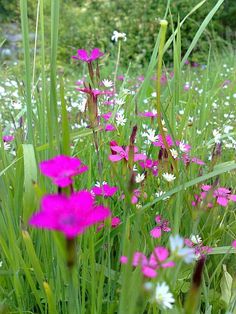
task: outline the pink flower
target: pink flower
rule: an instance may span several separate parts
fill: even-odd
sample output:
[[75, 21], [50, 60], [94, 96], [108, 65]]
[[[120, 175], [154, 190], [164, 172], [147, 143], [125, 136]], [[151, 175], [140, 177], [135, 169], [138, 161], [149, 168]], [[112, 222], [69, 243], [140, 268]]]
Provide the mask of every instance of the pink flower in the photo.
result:
[[[164, 149], [165, 147], [162, 137], [162, 135], [160, 134], [158, 134], [158, 141], [154, 142], [153, 143], [154, 146], [156, 146], [160, 147]], [[166, 135], [166, 140], [169, 147], [171, 147], [173, 145], [173, 141], [170, 135]]]
[[235, 239], [232, 243], [232, 247], [236, 249], [236, 241]]
[[112, 114], [112, 112], [107, 112], [109, 113], [102, 114], [101, 117], [105, 119], [105, 120], [109, 120], [111, 118]]
[[[129, 152], [130, 148], [131, 147], [127, 146], [123, 148], [122, 146], [116, 146], [110, 145], [110, 146], [112, 153], [109, 157], [110, 161], [115, 162], [119, 161], [123, 159], [127, 161], [128, 161], [129, 157]], [[136, 147], [134, 147], [134, 161], [145, 160], [147, 158], [145, 154], [138, 154], [138, 148]]]
[[142, 168], [145, 169], [151, 169], [154, 176], [157, 176], [158, 174], [158, 170], [157, 165], [158, 167], [158, 161], [156, 160], [147, 159], [144, 161], [142, 161], [139, 163]]
[[39, 165], [42, 174], [51, 178], [53, 183], [63, 188], [73, 183], [72, 178], [72, 177], [82, 173], [88, 170], [88, 167], [82, 164], [81, 160], [75, 157], [73, 157], [62, 155], [58, 155], [52, 159], [44, 161], [42, 161]]
[[69, 197], [62, 195], [48, 195], [44, 196], [41, 202], [41, 209], [38, 213], [33, 214], [29, 222], [33, 226], [37, 228], [43, 228], [51, 230], [56, 230], [62, 232], [69, 239], [73, 239], [78, 235], [84, 233], [86, 229], [93, 225], [103, 221], [111, 215], [110, 211], [108, 208], [101, 206], [95, 206], [93, 198], [91, 194], [87, 191], [82, 190], [73, 194]]
[[[120, 225], [121, 221], [119, 217], [113, 217], [111, 220], [111, 227], [114, 228], [118, 227]], [[105, 224], [103, 223], [99, 225], [97, 229], [97, 232], [104, 228]]]
[[108, 124], [106, 125], [104, 130], [108, 132], [108, 131], [112, 131], [116, 130], [115, 126], [111, 124]]
[[158, 226], [156, 226], [156, 227], [152, 229], [150, 233], [152, 237], [157, 238], [161, 237], [161, 235], [162, 231], [166, 232], [170, 232], [171, 230], [172, 229], [168, 227], [169, 222], [167, 220], [163, 220], [159, 214], [158, 216], [156, 216], [155, 220]]
[[96, 195], [98, 196], [102, 196], [106, 198], [112, 196], [117, 192], [118, 188], [118, 187], [113, 186], [115, 187], [109, 186], [108, 184], [104, 184], [100, 187], [98, 187], [96, 186], [92, 188], [92, 192]]
[[6, 142], [10, 142], [14, 140], [14, 136], [10, 135], [4, 135], [2, 138], [3, 141]]
[[99, 58], [104, 55], [100, 50], [99, 48], [94, 48], [90, 53], [87, 51], [83, 49], [81, 49], [77, 50], [77, 54], [76, 56], [72, 56], [73, 59], [75, 59], [87, 62], [88, 63], [90, 63], [95, 60]]
[[[133, 257], [132, 264], [135, 268], [136, 267], [140, 266], [142, 272], [145, 277], [154, 278], [157, 276], [157, 270], [161, 268], [165, 268], [174, 267], [175, 263], [172, 261], [165, 261], [168, 259], [169, 255], [169, 251], [164, 247], [156, 247], [152, 253], [149, 259], [141, 252], [136, 252]], [[128, 263], [128, 259], [126, 256], [122, 256], [120, 260], [122, 264], [126, 264]]]
[[146, 117], [155, 118], [157, 117], [157, 113], [149, 111], [144, 111], [146, 112], [140, 112], [139, 115], [140, 116]]
[[214, 197], [216, 198], [216, 202], [220, 205], [226, 207], [228, 204], [229, 200], [236, 202], [236, 195], [231, 195], [231, 191], [230, 190], [223, 187], [220, 187], [214, 191], [213, 196]]

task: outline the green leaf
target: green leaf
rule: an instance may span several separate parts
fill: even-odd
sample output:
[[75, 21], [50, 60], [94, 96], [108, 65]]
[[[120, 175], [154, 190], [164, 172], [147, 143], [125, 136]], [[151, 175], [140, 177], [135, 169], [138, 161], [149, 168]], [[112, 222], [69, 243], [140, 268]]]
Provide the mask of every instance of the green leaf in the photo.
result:
[[223, 275], [221, 279], [220, 285], [221, 289], [221, 300], [228, 306], [230, 302], [231, 297], [231, 293], [232, 285], [233, 280], [231, 276], [227, 271], [226, 265], [224, 263], [223, 266]]

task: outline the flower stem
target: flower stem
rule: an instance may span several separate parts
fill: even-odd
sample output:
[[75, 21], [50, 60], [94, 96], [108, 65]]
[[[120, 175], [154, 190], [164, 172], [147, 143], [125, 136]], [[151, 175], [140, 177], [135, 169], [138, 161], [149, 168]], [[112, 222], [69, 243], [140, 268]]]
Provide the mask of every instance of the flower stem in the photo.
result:
[[114, 85], [113, 83], [114, 87], [114, 92], [116, 92], [116, 82], [118, 69], [120, 60], [121, 44], [121, 40], [119, 40], [118, 43], [118, 51], [116, 63], [114, 77]]
[[156, 99], [157, 117], [158, 126], [162, 137], [163, 143], [168, 153], [168, 156], [171, 156], [172, 162], [173, 167], [175, 171], [176, 174], [177, 172], [177, 167], [176, 162], [171, 153], [167, 142], [166, 139], [162, 123], [161, 114], [161, 98], [160, 100], [161, 94], [161, 82], [162, 68], [162, 64], [164, 52], [164, 47], [165, 43], [166, 33], [168, 22], [165, 20], [161, 20], [160, 23], [160, 28], [161, 26], [160, 33], [160, 40], [158, 56], [157, 73], [157, 80], [156, 89], [157, 95]]

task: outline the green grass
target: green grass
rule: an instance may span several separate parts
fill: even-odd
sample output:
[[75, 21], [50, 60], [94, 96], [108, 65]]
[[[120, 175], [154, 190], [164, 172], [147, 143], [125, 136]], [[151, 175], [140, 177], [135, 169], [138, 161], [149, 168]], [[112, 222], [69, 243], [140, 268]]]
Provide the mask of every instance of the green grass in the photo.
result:
[[[169, 26], [173, 28], [173, 35], [167, 40], [163, 50], [174, 49], [173, 71], [175, 77], [170, 76], [172, 69], [164, 66], [161, 72], [166, 74], [167, 82], [157, 88], [163, 121], [141, 117], [136, 113], [156, 109], [156, 97], [151, 94], [156, 91], [156, 82], [150, 79], [156, 72], [160, 40], [158, 36], [151, 60], [146, 70], [144, 81], [138, 81], [137, 77], [144, 73], [137, 73], [134, 65], [122, 73], [119, 66], [117, 74], [125, 74], [125, 81], [116, 81], [117, 97], [124, 100], [123, 104], [117, 105], [113, 108], [103, 104], [104, 98], [99, 98], [100, 113], [113, 112], [110, 122], [116, 126], [116, 132], [106, 132], [102, 130], [104, 123], [102, 119], [99, 126], [93, 129], [87, 128], [84, 122], [90, 123], [80, 106], [87, 97], [75, 90], [75, 82], [86, 74], [86, 66], [82, 72], [75, 61], [73, 75], [65, 76], [67, 65], [65, 72], [57, 67], [58, 26], [60, 22], [60, 1], [52, 1], [51, 31], [44, 28], [44, 1], [40, 1], [38, 8], [38, 18], [36, 26], [38, 35], [33, 59], [29, 49], [27, 17], [27, 1], [21, 0], [22, 33], [24, 40], [24, 74], [11, 66], [3, 68], [0, 74], [1, 81], [0, 92], [1, 119], [0, 136], [12, 134], [16, 137], [7, 147], [1, 141], [0, 156], [0, 258], [2, 262], [0, 270], [0, 313], [123, 313], [235, 313], [236, 296], [235, 257], [236, 250], [231, 247], [231, 242], [236, 239], [235, 204], [232, 200], [226, 208], [215, 203], [212, 209], [206, 209], [207, 201], [195, 208], [191, 204], [203, 183], [230, 188], [235, 194], [235, 109], [236, 97], [235, 56], [233, 51], [226, 51], [223, 55], [209, 49], [205, 65], [193, 68], [184, 64], [222, 1], [218, 1], [201, 25], [187, 52], [181, 51], [181, 25], [189, 20], [183, 19], [175, 29], [168, 14]], [[98, 202], [109, 207], [113, 216], [119, 216], [122, 223], [116, 228], [112, 228], [107, 221], [103, 230], [96, 232], [97, 227], [91, 227], [76, 240], [76, 264], [71, 271], [66, 266], [66, 241], [61, 233], [31, 228], [28, 223], [29, 218], [40, 206], [40, 201], [43, 195], [57, 192], [56, 187], [39, 172], [38, 163], [59, 154], [66, 154], [80, 158], [90, 168], [87, 172], [75, 178], [75, 190], [89, 189], [98, 181], [106, 181], [111, 185], [120, 188], [112, 198], [99, 198]], [[126, 254], [130, 260], [136, 250], [149, 256], [156, 246], [169, 247], [169, 233], [165, 233], [157, 240], [150, 236], [151, 229], [156, 226], [155, 219], [157, 214], [168, 220], [173, 233], [189, 239], [191, 234], [201, 236], [204, 245], [212, 247], [212, 251], [208, 254], [203, 271], [200, 289], [191, 297], [192, 278], [196, 262], [187, 264], [172, 255], [176, 264], [175, 268], [159, 269], [156, 279], [144, 279], [140, 267], [134, 268], [131, 264], [121, 265], [120, 257]], [[130, 178], [131, 172], [122, 162], [112, 164], [108, 158], [110, 151], [109, 142], [115, 140], [120, 145], [129, 145], [132, 128], [137, 124], [138, 130], [135, 145], [153, 159], [158, 159], [158, 148], [145, 142], [146, 138], [143, 134], [150, 128], [160, 133], [160, 122], [173, 139], [183, 141], [192, 145], [191, 156], [196, 156], [205, 162], [204, 166], [192, 164], [185, 166], [179, 161], [175, 161], [176, 167], [172, 170], [173, 160], [169, 157], [159, 167], [159, 176], [150, 175], [141, 183], [133, 183]], [[143, 290], [146, 281], [156, 284], [165, 281], [176, 299], [172, 310], [165, 310], [156, 302], [151, 300], [150, 292]], [[113, 79], [115, 70], [101, 60], [101, 79]], [[137, 204], [131, 204], [131, 191], [139, 187], [141, 194]], [[126, 122], [124, 126], [118, 125], [115, 114], [123, 109]], [[218, 141], [222, 143], [221, 153], [212, 157], [218, 130]], [[173, 172], [177, 179], [169, 183], [163, 179], [162, 173]], [[45, 37], [51, 34], [51, 46], [45, 47]], [[201, 1], [190, 13], [200, 10], [205, 1]], [[188, 306], [199, 294], [196, 308]], [[50, 47], [50, 63], [46, 63], [45, 55]], [[122, 54], [117, 61], [113, 60], [112, 64], [122, 63]], [[162, 62], [159, 62], [158, 80], [160, 75]], [[14, 108], [13, 100], [22, 105]], [[191, 88], [183, 90], [188, 81]], [[143, 172], [142, 168], [136, 163], [139, 173]], [[162, 190], [164, 194], [156, 196]], [[94, 142], [99, 150], [99, 157]], [[181, 153], [176, 145], [177, 153]]]

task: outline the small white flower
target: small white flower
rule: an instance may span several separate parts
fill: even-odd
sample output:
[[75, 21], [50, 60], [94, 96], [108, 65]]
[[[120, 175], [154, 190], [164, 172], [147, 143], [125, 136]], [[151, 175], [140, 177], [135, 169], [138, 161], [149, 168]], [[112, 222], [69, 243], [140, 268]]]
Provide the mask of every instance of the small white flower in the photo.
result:
[[171, 152], [173, 158], [176, 159], [178, 156], [178, 152], [174, 149], [170, 149], [170, 153]]
[[155, 133], [156, 131], [152, 129], [147, 129], [147, 131], [141, 134], [145, 137], [147, 137], [147, 141], [148, 139], [147, 144], [149, 144], [151, 142], [156, 142], [158, 139], [158, 135], [155, 135]]
[[12, 105], [15, 110], [19, 110], [22, 109], [22, 104], [20, 102], [12, 101]]
[[198, 244], [202, 243], [202, 240], [200, 236], [198, 235], [191, 234], [190, 236], [190, 240], [195, 244], [197, 245]]
[[103, 79], [105, 80], [102, 80], [103, 85], [107, 88], [109, 88], [113, 86], [113, 82], [107, 79]]
[[117, 113], [116, 118], [116, 123], [119, 127], [119, 125], [124, 126], [127, 120], [124, 116], [124, 114], [122, 113]]
[[167, 309], [167, 308], [171, 309], [173, 308], [173, 304], [175, 301], [175, 300], [172, 293], [170, 292], [169, 287], [165, 282], [161, 282], [163, 283], [158, 283], [155, 290], [155, 297], [154, 295], [155, 300], [163, 309]]
[[111, 40], [116, 42], [120, 39], [123, 39], [121, 40], [125, 41], [127, 40], [126, 33], [121, 33], [117, 31], [113, 31], [113, 36], [112, 34]]
[[105, 181], [102, 182], [102, 184], [98, 181], [96, 181], [95, 185], [96, 187], [100, 187], [106, 184], [108, 183]]
[[184, 115], [184, 110], [179, 110], [179, 114], [182, 115]]
[[150, 95], [154, 98], [157, 97], [157, 93], [155, 92], [154, 92]]
[[175, 180], [176, 178], [173, 174], [167, 173], [163, 173], [162, 176], [166, 181], [171, 182]]
[[141, 183], [145, 178], [145, 174], [144, 173], [140, 174], [138, 173], [135, 178], [136, 183]]
[[214, 140], [216, 144], [220, 143], [221, 135], [219, 131], [219, 130], [214, 129], [213, 132]]
[[[155, 197], [159, 197], [166, 193], [167, 192], [160, 191], [155, 193]], [[167, 196], [163, 198], [163, 201], [169, 199], [170, 197], [171, 196]]]
[[121, 98], [116, 98], [115, 101], [116, 106], [117, 105], [121, 105], [120, 106], [124, 104], [125, 102], [125, 100]]

